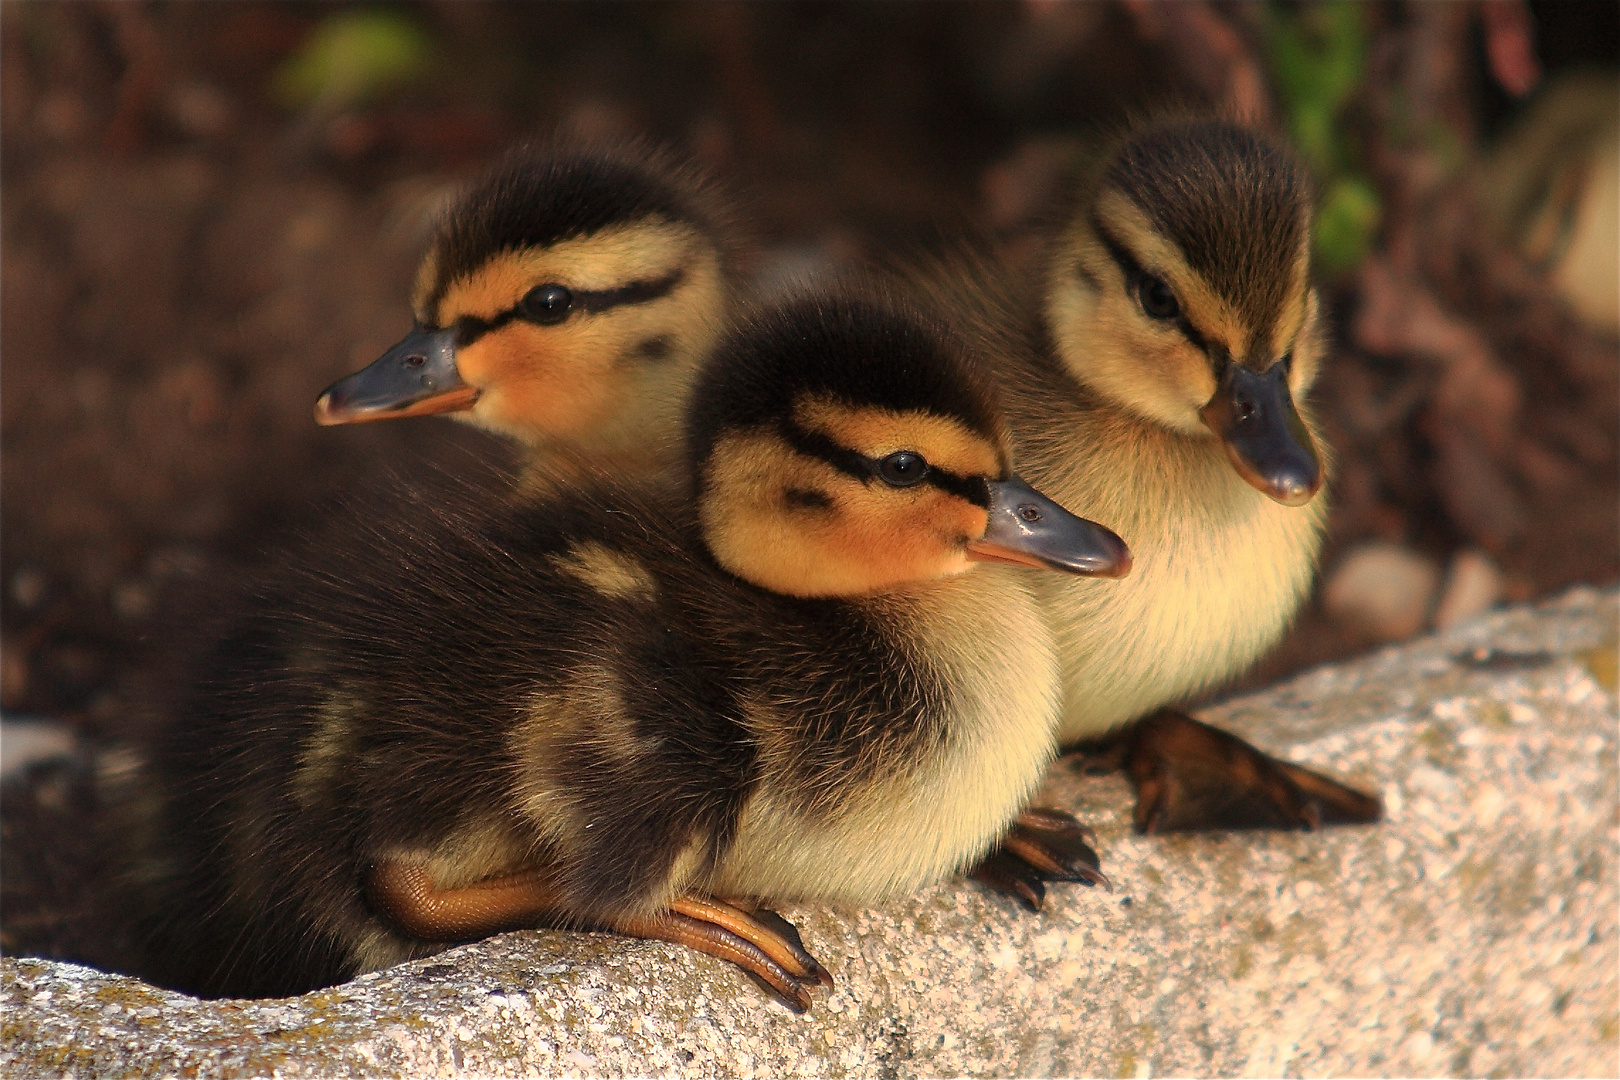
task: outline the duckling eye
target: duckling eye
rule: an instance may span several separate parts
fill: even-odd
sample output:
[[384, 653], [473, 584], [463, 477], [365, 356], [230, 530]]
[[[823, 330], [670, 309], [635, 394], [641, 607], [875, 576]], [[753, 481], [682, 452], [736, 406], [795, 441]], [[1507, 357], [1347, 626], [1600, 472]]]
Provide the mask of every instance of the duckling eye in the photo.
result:
[[928, 464], [921, 455], [910, 451], [899, 451], [885, 457], [878, 462], [878, 473], [883, 481], [893, 487], [909, 487], [921, 481], [928, 472]]
[[543, 325], [553, 325], [564, 321], [570, 313], [573, 297], [571, 291], [559, 284], [544, 284], [531, 289], [519, 303], [524, 318]]
[[1180, 314], [1181, 309], [1175, 293], [1163, 280], [1147, 274], [1138, 282], [1137, 295], [1143, 311], [1152, 318], [1167, 321], [1177, 318]]

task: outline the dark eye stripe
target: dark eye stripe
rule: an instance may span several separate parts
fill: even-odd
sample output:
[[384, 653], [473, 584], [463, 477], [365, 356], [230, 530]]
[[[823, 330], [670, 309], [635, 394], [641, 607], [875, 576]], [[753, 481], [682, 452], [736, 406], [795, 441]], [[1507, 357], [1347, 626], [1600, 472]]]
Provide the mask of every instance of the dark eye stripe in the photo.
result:
[[596, 313], [620, 306], [646, 303], [666, 296], [678, 286], [685, 276], [683, 270], [677, 269], [659, 280], [633, 282], [617, 289], [596, 291], [574, 291], [575, 306], [589, 313]]
[[[1128, 249], [1104, 227], [1099, 217], [1093, 212], [1091, 223], [1094, 232], [1119, 268], [1125, 280], [1128, 293], [1134, 294], [1142, 279], [1149, 276], [1146, 270]], [[1175, 324], [1195, 347], [1209, 355], [1210, 350], [1206, 337], [1189, 321], [1183, 304], [1181, 315], [1175, 320]]]
[[[804, 429], [791, 422], [784, 422], [779, 430], [792, 448], [800, 453], [823, 461], [847, 475], [865, 482], [879, 479], [879, 461], [843, 446], [824, 434]], [[921, 483], [929, 484], [981, 507], [989, 507], [989, 494], [986, 480], [982, 477], [961, 475], [929, 462], [929, 468]]]
[[988, 487], [985, 478], [977, 476], [966, 477], [952, 472], [936, 465], [932, 465], [924, 481], [982, 508], [988, 508], [990, 503]]
[[[660, 279], [634, 282], [615, 289], [591, 291], [572, 291], [573, 309], [588, 314], [597, 314], [617, 307], [646, 303], [666, 296], [678, 286], [685, 276], [683, 270], [678, 269]], [[485, 335], [522, 316], [520, 304], [487, 319], [474, 316], [463, 316], [455, 321], [457, 347], [465, 347]]]
[[1091, 220], [1092, 229], [1119, 268], [1129, 287], [1146, 274], [1145, 270], [1140, 263], [1128, 249], [1104, 227], [1099, 216], [1093, 212]]
[[787, 420], [780, 427], [781, 434], [793, 449], [802, 454], [825, 462], [841, 472], [854, 478], [865, 481], [875, 478], [877, 474], [875, 460], [849, 449], [822, 433], [805, 429]]

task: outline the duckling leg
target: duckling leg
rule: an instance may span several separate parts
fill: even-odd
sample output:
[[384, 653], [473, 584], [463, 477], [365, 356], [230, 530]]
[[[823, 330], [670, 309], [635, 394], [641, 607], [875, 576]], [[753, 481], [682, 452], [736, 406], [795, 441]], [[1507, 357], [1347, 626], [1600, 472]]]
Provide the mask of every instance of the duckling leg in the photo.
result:
[[1372, 823], [1382, 816], [1381, 800], [1311, 771], [1270, 757], [1240, 739], [1173, 710], [1162, 710], [1133, 726], [1125, 735], [1125, 766], [1139, 796], [1134, 814], [1135, 828], [1144, 833], [1248, 828], [1315, 829], [1327, 824]]
[[[581, 920], [566, 915], [565, 897], [549, 867], [536, 867], [482, 880], [457, 889], [437, 889], [422, 865], [390, 860], [373, 865], [365, 876], [365, 893], [372, 907], [408, 936], [426, 941], [464, 941], [507, 930], [556, 921], [579, 925]], [[622, 916], [603, 921], [603, 927], [629, 936], [675, 942], [735, 963], [792, 1010], [803, 1013], [810, 1007], [809, 985], [833, 985], [832, 977], [805, 949], [796, 928], [768, 908], [748, 911], [712, 898], [688, 895], [676, 898], [665, 911], [651, 915]]]
[[564, 910], [563, 896], [549, 867], [536, 867], [486, 879], [455, 889], [436, 888], [423, 865], [397, 861], [387, 861], [374, 864], [364, 877], [364, 891], [369, 904], [407, 936], [426, 941], [467, 941], [506, 930], [531, 926]]
[[1100, 869], [1100, 861], [1092, 846], [1096, 843], [1095, 832], [1066, 812], [1048, 807], [1031, 807], [1024, 811], [997, 848], [969, 872], [973, 878], [993, 889], [1015, 898], [1030, 911], [1040, 911], [1044, 902], [1046, 881], [1067, 881], [1112, 888], [1111, 882]]

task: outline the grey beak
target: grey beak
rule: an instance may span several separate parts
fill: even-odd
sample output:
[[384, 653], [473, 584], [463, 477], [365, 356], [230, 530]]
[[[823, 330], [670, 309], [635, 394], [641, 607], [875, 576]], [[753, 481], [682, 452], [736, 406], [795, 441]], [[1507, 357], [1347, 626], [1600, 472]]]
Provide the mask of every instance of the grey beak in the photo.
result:
[[1288, 364], [1281, 360], [1259, 375], [1237, 363], [1229, 363], [1210, 402], [1200, 412], [1205, 423], [1222, 441], [1231, 464], [1248, 483], [1282, 504], [1295, 507], [1310, 502], [1324, 481], [1321, 463], [1312, 439], [1298, 413], [1287, 384]]
[[314, 419], [324, 427], [468, 409], [477, 401], [479, 391], [462, 380], [455, 363], [454, 328], [432, 331], [416, 328], [371, 365], [332, 384], [317, 400]]
[[1069, 512], [1015, 476], [989, 483], [990, 507], [989, 523], [983, 537], [968, 544], [969, 551], [976, 557], [1088, 576], [1122, 577], [1130, 571], [1132, 557], [1124, 541], [1109, 529]]

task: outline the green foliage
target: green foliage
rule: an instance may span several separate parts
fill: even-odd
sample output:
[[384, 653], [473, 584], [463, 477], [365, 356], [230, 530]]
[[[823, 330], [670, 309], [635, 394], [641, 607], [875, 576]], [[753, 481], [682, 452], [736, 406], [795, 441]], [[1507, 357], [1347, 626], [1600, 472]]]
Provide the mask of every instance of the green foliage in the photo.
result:
[[1316, 169], [1327, 171], [1340, 165], [1339, 115], [1358, 89], [1365, 75], [1367, 38], [1361, 5], [1347, 0], [1332, 0], [1303, 7], [1286, 9], [1275, 5], [1267, 9], [1267, 42], [1272, 78], [1288, 114], [1289, 127], [1298, 147]]
[[430, 70], [434, 52], [431, 40], [413, 18], [383, 9], [351, 9], [334, 12], [318, 23], [298, 50], [275, 72], [273, 88], [277, 98], [290, 107], [349, 105], [374, 99], [385, 93], [421, 79]]
[[1331, 182], [1326, 188], [1317, 213], [1314, 238], [1317, 258], [1326, 269], [1334, 273], [1344, 272], [1354, 267], [1366, 253], [1380, 219], [1380, 201], [1377, 193], [1369, 183], [1361, 178], [1344, 176]]
[[1366, 77], [1368, 42], [1364, 6], [1354, 0], [1323, 0], [1300, 5], [1271, 4], [1265, 9], [1264, 34], [1269, 67], [1291, 137], [1322, 183], [1323, 194], [1316, 225], [1315, 248], [1320, 264], [1335, 273], [1350, 269], [1365, 255], [1381, 218], [1378, 194], [1362, 172], [1356, 146], [1345, 125], [1345, 113]]

